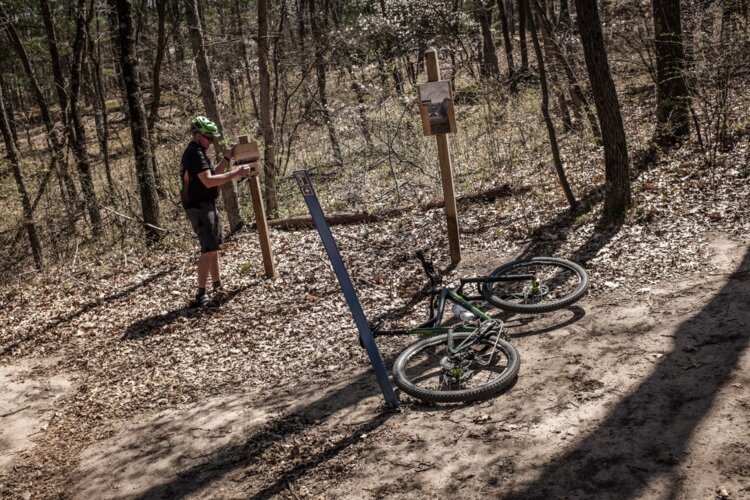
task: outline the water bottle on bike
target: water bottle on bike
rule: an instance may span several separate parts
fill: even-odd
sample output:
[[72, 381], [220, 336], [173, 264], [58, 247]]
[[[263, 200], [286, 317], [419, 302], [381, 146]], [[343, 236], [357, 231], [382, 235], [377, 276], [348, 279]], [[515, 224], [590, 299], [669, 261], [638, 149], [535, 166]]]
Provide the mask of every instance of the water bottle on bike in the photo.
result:
[[477, 318], [472, 312], [471, 312], [459, 304], [453, 304], [452, 311], [455, 316], [459, 318], [463, 321], [469, 321]]

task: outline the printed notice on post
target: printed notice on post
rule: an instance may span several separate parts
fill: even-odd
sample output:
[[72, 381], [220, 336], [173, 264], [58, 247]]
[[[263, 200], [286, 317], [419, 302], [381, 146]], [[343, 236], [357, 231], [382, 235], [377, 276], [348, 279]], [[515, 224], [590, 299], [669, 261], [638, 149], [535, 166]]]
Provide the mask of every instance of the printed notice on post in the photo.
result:
[[421, 115], [422, 119], [424, 135], [431, 135], [453, 133], [457, 131], [452, 95], [451, 86], [449, 81], [438, 81], [421, 84], [418, 89]]

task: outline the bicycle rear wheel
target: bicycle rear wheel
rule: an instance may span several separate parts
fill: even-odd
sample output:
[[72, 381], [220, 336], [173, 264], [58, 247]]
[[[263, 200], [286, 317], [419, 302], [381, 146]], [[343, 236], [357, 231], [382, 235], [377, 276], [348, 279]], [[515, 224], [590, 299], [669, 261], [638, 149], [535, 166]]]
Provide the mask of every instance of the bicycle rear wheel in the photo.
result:
[[424, 401], [440, 403], [465, 402], [488, 397], [511, 385], [517, 376], [520, 365], [520, 357], [513, 346], [493, 333], [481, 339], [470, 339], [474, 332], [459, 332], [453, 334], [454, 349], [460, 352], [452, 354], [447, 350], [448, 334], [439, 335], [425, 339], [409, 347], [399, 356], [394, 364], [394, 379], [398, 387], [408, 394]]
[[576, 302], [585, 294], [589, 285], [589, 279], [584, 269], [579, 265], [564, 259], [540, 257], [518, 260], [501, 266], [491, 273], [489, 277], [503, 277], [510, 278], [523, 275], [533, 275], [534, 279], [524, 279], [481, 283], [480, 292], [487, 301], [502, 310], [519, 313], [543, 313], [563, 308]]

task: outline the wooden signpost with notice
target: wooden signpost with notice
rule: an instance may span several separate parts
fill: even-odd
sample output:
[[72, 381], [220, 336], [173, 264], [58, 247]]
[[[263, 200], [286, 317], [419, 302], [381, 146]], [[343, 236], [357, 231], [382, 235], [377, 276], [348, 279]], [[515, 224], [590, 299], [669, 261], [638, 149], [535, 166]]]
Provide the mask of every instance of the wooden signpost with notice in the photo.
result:
[[449, 245], [452, 264], [458, 264], [461, 259], [456, 201], [453, 182], [453, 176], [448, 133], [455, 133], [457, 129], [453, 105], [452, 91], [449, 81], [441, 81], [437, 57], [437, 51], [433, 48], [428, 48], [425, 53], [426, 66], [428, 77], [428, 82], [419, 86], [419, 101], [424, 135], [435, 135], [437, 144], [446, 214]]
[[[252, 202], [253, 206], [263, 259], [266, 278], [272, 278], [276, 276], [276, 271], [272, 251], [268, 234], [268, 228], [266, 218], [265, 209], [261, 195], [260, 183], [257, 175], [248, 179], [250, 186]], [[248, 136], [240, 136], [239, 141], [234, 150], [234, 161], [235, 165], [242, 165], [251, 163], [258, 160], [260, 155], [257, 143], [253, 142], [248, 142]]]

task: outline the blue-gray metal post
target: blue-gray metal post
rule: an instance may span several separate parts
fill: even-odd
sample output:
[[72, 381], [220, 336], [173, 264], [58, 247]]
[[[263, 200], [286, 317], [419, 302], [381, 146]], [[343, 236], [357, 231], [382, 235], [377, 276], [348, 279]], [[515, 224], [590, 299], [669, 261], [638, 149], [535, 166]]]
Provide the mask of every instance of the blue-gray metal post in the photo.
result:
[[399, 399], [392, 385], [382, 358], [354, 287], [324, 215], [311, 180], [306, 170], [299, 170], [294, 172], [294, 176], [298, 184], [334, 270], [359, 332], [360, 340], [367, 352], [374, 370], [379, 385], [388, 406], [395, 408], [399, 406]]

